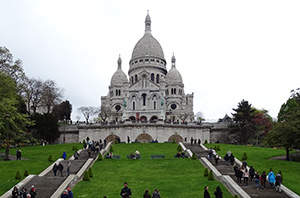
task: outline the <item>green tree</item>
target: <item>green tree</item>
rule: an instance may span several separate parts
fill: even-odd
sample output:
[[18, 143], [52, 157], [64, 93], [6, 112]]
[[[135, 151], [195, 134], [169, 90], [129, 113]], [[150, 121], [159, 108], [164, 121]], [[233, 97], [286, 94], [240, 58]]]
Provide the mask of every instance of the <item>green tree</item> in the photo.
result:
[[231, 126], [231, 133], [235, 134], [239, 143], [244, 144], [248, 143], [255, 133], [253, 120], [254, 116], [254, 111], [255, 111], [248, 102], [249, 101], [242, 100], [239, 104], [238, 102], [238, 108], [236, 109], [232, 109], [236, 112], [232, 113], [234, 122]]
[[254, 117], [253, 120], [254, 124], [255, 134], [253, 139], [256, 145], [258, 145], [260, 144], [260, 140], [265, 137], [272, 128], [273, 124], [273, 122], [272, 118], [268, 113], [268, 111], [263, 109], [261, 110], [255, 109], [254, 113]]
[[44, 114], [34, 114], [32, 117], [33, 121], [34, 119], [36, 123], [36, 125], [33, 129], [33, 134], [35, 138], [39, 139], [43, 139], [51, 143], [53, 143], [60, 135], [60, 133], [58, 129], [58, 121], [56, 117], [52, 114], [50, 113], [46, 113]]
[[296, 98], [289, 98], [286, 103], [284, 103], [281, 107], [280, 111], [278, 114], [278, 120], [273, 127], [272, 130], [268, 133], [267, 140], [270, 146], [274, 146], [283, 147], [286, 149], [286, 160], [290, 159], [289, 151], [293, 148], [299, 148], [300, 146], [300, 106], [298, 103]]
[[72, 104], [67, 100], [59, 104], [54, 106], [53, 111], [54, 115], [59, 119], [57, 120], [65, 120], [63, 119], [70, 120], [71, 118], [72, 108]]

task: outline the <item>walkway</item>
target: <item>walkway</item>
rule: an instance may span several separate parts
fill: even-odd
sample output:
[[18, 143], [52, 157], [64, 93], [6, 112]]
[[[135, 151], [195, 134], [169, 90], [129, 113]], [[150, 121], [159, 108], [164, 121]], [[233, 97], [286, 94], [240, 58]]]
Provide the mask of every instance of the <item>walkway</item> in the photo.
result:
[[[29, 192], [33, 184], [37, 193], [37, 198], [41, 198], [60, 197], [61, 192], [55, 192], [58, 190], [63, 191], [62, 187], [72, 187], [78, 182], [80, 178], [76, 177], [76, 176], [83, 166], [88, 162], [90, 158], [95, 159], [97, 156], [97, 154], [93, 152], [89, 158], [87, 150], [82, 150], [79, 155], [79, 158], [76, 160], [65, 160], [61, 159], [57, 160], [60, 161], [64, 167], [63, 172], [63, 176], [61, 176], [59, 171], [57, 171], [57, 176], [54, 176], [52, 169], [52, 165], [45, 169], [41, 174], [37, 175], [32, 175], [29, 180], [25, 185], [21, 182], [19, 190], [24, 186]], [[71, 162], [70, 174], [69, 178], [67, 175], [67, 164], [69, 161]], [[0, 197], [3, 198], [11, 197], [11, 190]]]
[[[279, 193], [274, 189], [270, 189], [270, 188], [267, 183], [267, 188], [265, 189], [256, 189], [255, 186], [254, 182], [251, 182], [249, 178], [249, 183], [247, 186], [243, 183], [237, 183], [250, 197], [261, 198], [284, 198], [288, 197], [283, 193]], [[236, 178], [234, 173], [233, 166], [225, 164], [225, 160], [224, 159], [220, 159], [218, 163], [219, 164], [215, 164], [215, 161], [213, 160], [210, 161], [219, 172], [223, 175], [229, 175], [236, 182]], [[202, 147], [197, 144], [195, 144], [185, 143], [184, 146], [188, 149], [195, 153], [198, 159], [201, 159], [201, 157], [205, 157], [208, 155], [208, 151], [203, 149]]]

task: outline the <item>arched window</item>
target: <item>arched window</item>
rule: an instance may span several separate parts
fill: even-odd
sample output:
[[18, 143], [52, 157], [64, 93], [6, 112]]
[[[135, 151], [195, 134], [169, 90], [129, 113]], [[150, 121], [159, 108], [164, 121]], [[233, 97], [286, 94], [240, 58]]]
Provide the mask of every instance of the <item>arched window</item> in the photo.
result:
[[174, 92], [175, 95], [176, 93], [176, 89], [175, 87], [173, 92]]
[[119, 90], [119, 96], [121, 96], [121, 90]]
[[171, 94], [174, 94], [173, 89], [172, 87], [171, 90]]
[[133, 84], [134, 83], [133, 79], [133, 75], [131, 78], [131, 84]]
[[135, 102], [133, 100], [132, 106], [132, 110], [135, 110]]
[[142, 79], [142, 85], [143, 89], [145, 87], [147, 87], [146, 80], [146, 76], [143, 76]]
[[146, 106], [146, 94], [142, 94], [143, 100], [143, 106]]
[[151, 77], [151, 81], [155, 82], [154, 81], [154, 74], [152, 72]]
[[154, 110], [156, 110], [156, 101], [154, 101], [153, 106], [154, 106]]
[[139, 81], [138, 80], [138, 76], [136, 74], [135, 76], [135, 82]]
[[116, 96], [118, 96], [118, 90], [116, 90]]
[[157, 74], [156, 77], [156, 83], [159, 83], [159, 74]]

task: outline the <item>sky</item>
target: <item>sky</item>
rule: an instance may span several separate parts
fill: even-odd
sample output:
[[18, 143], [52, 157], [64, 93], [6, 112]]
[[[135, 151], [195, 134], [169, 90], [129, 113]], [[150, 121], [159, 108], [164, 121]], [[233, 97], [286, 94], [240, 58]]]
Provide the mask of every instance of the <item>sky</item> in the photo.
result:
[[283, 1], [271, 0], [258, 0], [246, 1], [236, 0], [226, 1], [222, 0], [206, 1], [195, 0], [185, 1], [167, 0], [163, 1], [155, 0], [108, 1], [100, 0], [79, 1], [75, 0], [1, 0], [0, 5], [0, 46], [6, 46], [17, 60], [21, 58], [26, 75], [31, 78], [39, 78], [43, 80], [53, 79], [61, 89], [65, 90], [63, 100], [69, 100], [73, 107], [72, 119], [76, 120], [77, 115], [84, 121], [83, 117], [77, 109], [82, 106], [91, 106], [100, 107], [100, 97], [108, 94], [108, 88], [112, 76], [117, 69], [117, 61], [120, 54], [122, 61], [122, 70], [128, 75], [129, 64], [134, 46], [144, 34], [145, 26], [144, 22], [148, 9], [152, 22], [151, 27], [153, 35], [162, 46], [167, 64], [167, 70], [171, 70], [171, 58], [174, 52], [176, 59], [176, 68], [181, 74], [185, 88], [185, 94], [194, 93], [194, 113], [201, 112], [207, 121], [213, 121], [223, 117], [227, 113], [230, 117], [236, 107], [244, 99], [257, 109], [266, 109], [272, 117], [276, 118], [282, 104], [289, 98], [291, 90], [299, 87], [300, 55], [300, 0]]

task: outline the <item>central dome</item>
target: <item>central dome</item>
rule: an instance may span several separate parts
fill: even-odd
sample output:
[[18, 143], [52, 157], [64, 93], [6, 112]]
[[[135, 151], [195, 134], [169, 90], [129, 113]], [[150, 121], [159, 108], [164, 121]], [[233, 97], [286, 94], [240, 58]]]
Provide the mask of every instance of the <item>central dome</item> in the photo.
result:
[[152, 33], [145, 33], [145, 34], [138, 42], [135, 46], [132, 55], [132, 60], [135, 59], [143, 57], [153, 57], [157, 58], [164, 59], [164, 55], [163, 50], [161, 46], [157, 40], [150, 34]]
[[159, 42], [152, 36], [151, 31], [151, 19], [148, 12], [145, 21], [145, 33], [143, 37], [138, 41], [133, 50], [132, 55], [130, 62], [130, 65], [129, 74], [132, 70], [147, 67], [157, 68], [164, 72], [165, 73], [167, 73], [166, 66], [166, 62], [164, 56], [163, 50]]

